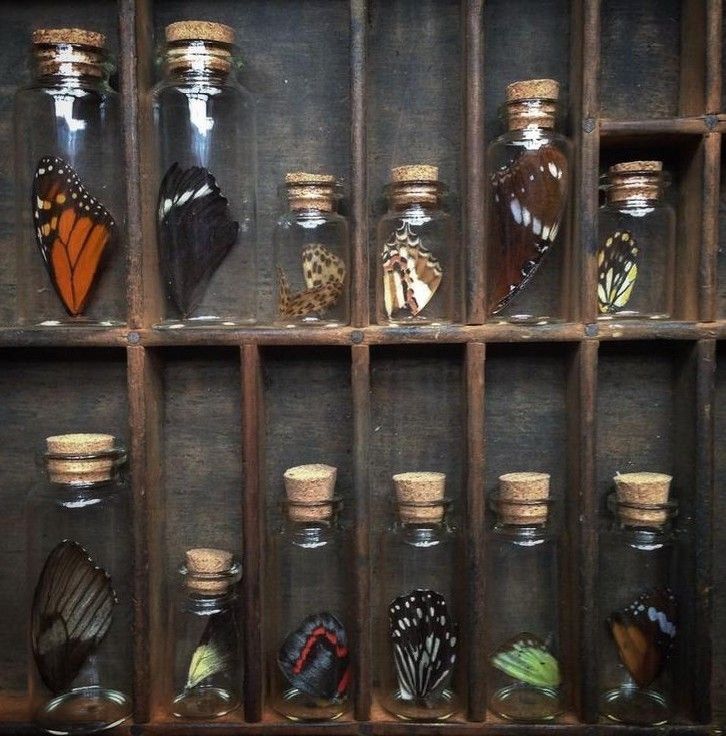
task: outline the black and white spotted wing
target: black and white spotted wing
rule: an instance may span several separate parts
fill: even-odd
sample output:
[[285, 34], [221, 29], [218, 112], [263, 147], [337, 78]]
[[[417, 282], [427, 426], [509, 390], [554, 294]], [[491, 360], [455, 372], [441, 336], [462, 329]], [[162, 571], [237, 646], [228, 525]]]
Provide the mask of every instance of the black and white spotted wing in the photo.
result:
[[421, 700], [434, 700], [440, 696], [450, 682], [456, 661], [457, 625], [451, 619], [444, 596], [432, 590], [418, 589], [394, 600], [389, 607], [390, 631], [401, 699], [410, 701]]

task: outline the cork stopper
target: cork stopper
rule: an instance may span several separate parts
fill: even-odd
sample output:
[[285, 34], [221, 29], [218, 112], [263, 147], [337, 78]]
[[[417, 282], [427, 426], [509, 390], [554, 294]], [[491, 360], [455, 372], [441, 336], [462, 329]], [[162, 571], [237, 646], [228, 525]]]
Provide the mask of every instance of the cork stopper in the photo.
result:
[[235, 31], [230, 27], [220, 23], [196, 20], [174, 22], [165, 27], [165, 38], [167, 43], [182, 41], [207, 41], [230, 45], [234, 44], [235, 38]]
[[60, 28], [50, 29], [43, 28], [32, 31], [32, 41], [33, 45], [80, 45], [101, 50], [105, 49], [106, 43], [106, 37], [103, 33], [77, 28]]
[[608, 168], [608, 175], [607, 198], [609, 202], [619, 202], [631, 199], [640, 199], [655, 200], [660, 197], [663, 184], [663, 165], [661, 161], [632, 161], [618, 163]]
[[398, 512], [400, 520], [405, 523], [423, 523], [432, 522], [437, 523], [443, 520], [445, 510], [444, 497], [446, 474], [438, 472], [406, 472], [393, 475], [393, 479], [398, 506]]
[[505, 474], [499, 477], [499, 491], [497, 499], [500, 520], [506, 524], [526, 526], [537, 525], [546, 523], [548, 516], [548, 504], [550, 488], [550, 475], [546, 473], [532, 472], [514, 472]]
[[336, 180], [334, 175], [324, 173], [320, 174], [298, 171], [285, 174], [285, 183], [289, 205], [292, 210], [315, 209], [328, 212], [334, 210], [335, 184]]
[[507, 102], [511, 102], [534, 99], [555, 100], [559, 100], [560, 86], [558, 81], [551, 79], [532, 79], [513, 82], [506, 87], [506, 98]]
[[663, 168], [663, 165], [661, 161], [632, 161], [630, 162], [624, 162], [612, 165], [608, 170], [610, 174], [616, 173], [649, 172], [661, 172]]
[[396, 167], [391, 169], [391, 182], [395, 183], [416, 182], [438, 182], [439, 170], [437, 166], [422, 164], [415, 164], [413, 165], [407, 165]]
[[438, 179], [439, 171], [437, 166], [425, 164], [414, 164], [392, 168], [390, 174], [391, 181], [390, 188], [391, 201], [394, 207], [404, 208], [412, 204], [418, 204], [432, 206], [437, 206], [442, 190], [442, 186]]
[[666, 523], [669, 517], [668, 501], [672, 476], [666, 474], [649, 472], [633, 472], [635, 473], [618, 474], [613, 478], [616, 487], [618, 506], [618, 514], [622, 523], [628, 526], [661, 526]]
[[293, 467], [286, 470], [283, 476], [288, 502], [288, 515], [291, 520], [299, 522], [314, 521], [323, 521], [331, 518], [333, 514], [333, 497], [337, 474], [337, 468], [323, 464], [308, 464]]
[[560, 91], [559, 84], [556, 80], [548, 79], [534, 79], [514, 82], [508, 85], [506, 91], [508, 126], [510, 130], [516, 130], [530, 128], [554, 128], [556, 120], [557, 104]]
[[86, 484], [110, 480], [115, 460], [114, 451], [114, 439], [112, 435], [91, 433], [83, 434], [78, 433], [46, 437], [47, 451], [47, 464], [49, 477], [52, 483], [73, 484]]
[[185, 560], [187, 575], [185, 583], [188, 590], [198, 593], [215, 595], [225, 593], [232, 583], [236, 582], [232, 574], [233, 568], [233, 554], [225, 550], [210, 548], [194, 548], [186, 551]]

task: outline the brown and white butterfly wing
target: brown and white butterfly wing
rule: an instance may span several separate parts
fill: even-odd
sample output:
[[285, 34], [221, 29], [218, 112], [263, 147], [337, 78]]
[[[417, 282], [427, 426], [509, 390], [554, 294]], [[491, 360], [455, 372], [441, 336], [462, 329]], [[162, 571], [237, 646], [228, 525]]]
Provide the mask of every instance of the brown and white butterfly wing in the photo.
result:
[[302, 251], [302, 263], [304, 280], [307, 289], [313, 289], [328, 283], [337, 283], [342, 285], [345, 281], [346, 270], [344, 261], [320, 243], [306, 245]]
[[606, 238], [599, 250], [597, 256], [598, 268], [598, 309], [601, 314], [608, 314], [615, 313], [623, 309], [630, 299], [638, 274], [637, 258], [638, 254], [638, 247], [631, 233], [627, 231], [616, 231]]
[[494, 173], [491, 178], [492, 198], [492, 225], [489, 236], [488, 283], [490, 312], [495, 314], [503, 309], [534, 275], [559, 231], [564, 213], [569, 183], [569, 170], [566, 155], [554, 146], [546, 145], [536, 149], [525, 149], [514, 162]]

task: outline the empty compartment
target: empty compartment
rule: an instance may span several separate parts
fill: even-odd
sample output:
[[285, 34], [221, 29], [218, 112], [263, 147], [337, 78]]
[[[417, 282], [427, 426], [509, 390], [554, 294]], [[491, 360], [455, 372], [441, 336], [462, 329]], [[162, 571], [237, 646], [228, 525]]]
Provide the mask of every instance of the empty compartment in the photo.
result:
[[[718, 523], [712, 526], [714, 535], [713, 574], [713, 589], [714, 593], [712, 613], [712, 656], [714, 664], [726, 662], [726, 537], [722, 528]], [[718, 446], [715, 455], [715, 489], [712, 512], [715, 519], [722, 519], [726, 513], [726, 495], [723, 491], [726, 486], [726, 456], [718, 450], [719, 439], [726, 436], [726, 344], [720, 342], [717, 349], [715, 418], [714, 435]], [[723, 666], [716, 666], [713, 670], [713, 679], [711, 684], [713, 721], [718, 722], [726, 718], [726, 671]]]
[[720, 183], [718, 221], [718, 235], [717, 270], [716, 274], [717, 280], [717, 319], [726, 319], [726, 151], [722, 150], [720, 176]]

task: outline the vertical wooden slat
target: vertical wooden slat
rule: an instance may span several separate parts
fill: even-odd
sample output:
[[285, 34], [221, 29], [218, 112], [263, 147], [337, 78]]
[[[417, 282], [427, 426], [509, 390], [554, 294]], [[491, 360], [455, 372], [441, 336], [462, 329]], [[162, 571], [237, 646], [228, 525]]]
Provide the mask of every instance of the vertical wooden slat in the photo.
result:
[[241, 349], [242, 375], [242, 417], [244, 489], [242, 500], [243, 526], [243, 578], [242, 582], [244, 615], [243, 627], [244, 657], [244, 714], [247, 721], [256, 722], [262, 719], [264, 671], [263, 623], [262, 608], [264, 598], [262, 589], [264, 504], [260, 486], [261, 460], [261, 449], [259, 437], [264, 433], [261, 426], [262, 412], [262, 402], [259, 348], [254, 344], [244, 344]]
[[369, 322], [369, 292], [367, 188], [366, 98], [367, 30], [368, 0], [350, 0], [350, 45], [351, 85], [350, 91], [351, 109], [351, 240], [353, 259], [352, 305], [352, 324], [357, 327], [366, 326]]
[[471, 324], [482, 324], [486, 318], [486, 288], [484, 251], [486, 238], [484, 109], [484, 43], [483, 24], [484, 0], [467, 0], [463, 3], [464, 13], [464, 87], [465, 95], [464, 106], [463, 187], [464, 191], [462, 219], [463, 242], [466, 255], [466, 297], [467, 321]]
[[699, 301], [699, 317], [701, 321], [711, 321], [717, 319], [717, 265], [719, 241], [720, 172], [721, 156], [721, 133], [711, 132], [704, 138], [704, 154], [702, 203], [702, 243], [698, 277]]
[[162, 460], [162, 421], [163, 405], [162, 372], [157, 358], [143, 347], [134, 346], [127, 349], [130, 444], [134, 554], [134, 717], [136, 723], [148, 721], [164, 684], [165, 673], [164, 648], [164, 623], [161, 618], [164, 583], [161, 545], [165, 537], [164, 530]]
[[367, 720], [370, 716], [372, 697], [372, 674], [371, 657], [372, 649], [371, 628], [370, 531], [369, 453], [370, 431], [370, 356], [368, 345], [352, 345], [352, 372], [351, 376], [354, 424], [353, 429], [354, 445], [353, 454], [355, 497], [355, 612], [355, 698], [355, 716], [357, 720]]
[[706, 110], [706, 85], [709, 29], [707, 28], [708, 14], [707, 2], [703, 0], [682, 0], [681, 13], [680, 74], [679, 97], [679, 112], [680, 116], [702, 115]]
[[722, 71], [722, 36], [723, 32], [722, 19], [723, 11], [722, 0], [707, 0], [706, 11], [706, 72], [705, 95], [705, 114], [715, 114], [721, 111]]
[[467, 595], [468, 664], [468, 718], [474, 721], [483, 721], [486, 716], [486, 686], [487, 658], [480, 654], [485, 651], [486, 618], [485, 541], [484, 530], [485, 516], [484, 466], [485, 460], [485, 344], [472, 342], [467, 344], [466, 355], [467, 437], [467, 501], [466, 524]]

